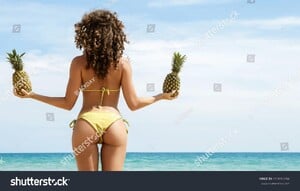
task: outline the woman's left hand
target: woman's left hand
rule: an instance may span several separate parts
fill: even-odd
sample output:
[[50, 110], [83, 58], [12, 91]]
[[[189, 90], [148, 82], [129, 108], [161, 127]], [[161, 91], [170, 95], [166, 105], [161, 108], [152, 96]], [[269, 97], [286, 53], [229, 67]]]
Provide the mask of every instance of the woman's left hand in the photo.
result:
[[24, 95], [21, 95], [17, 94], [15, 87], [13, 91], [14, 93], [14, 95], [20, 98], [31, 98], [33, 94], [32, 90], [31, 92], [27, 92], [27, 91], [23, 89], [21, 90]]

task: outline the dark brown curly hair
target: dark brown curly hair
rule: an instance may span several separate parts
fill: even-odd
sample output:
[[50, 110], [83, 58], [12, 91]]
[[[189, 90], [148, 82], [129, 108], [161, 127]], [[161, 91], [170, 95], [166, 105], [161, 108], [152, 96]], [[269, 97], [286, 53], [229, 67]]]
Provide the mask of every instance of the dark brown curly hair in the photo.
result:
[[87, 69], [92, 67], [96, 74], [99, 78], [104, 79], [108, 73], [108, 70], [112, 64], [116, 70], [117, 69], [119, 61], [123, 54], [124, 46], [124, 42], [128, 42], [125, 34], [123, 30], [124, 26], [122, 22], [117, 18], [117, 14], [106, 10], [96, 10], [91, 12], [84, 15], [81, 21], [75, 24], [75, 38], [76, 48], [83, 49], [87, 59]]

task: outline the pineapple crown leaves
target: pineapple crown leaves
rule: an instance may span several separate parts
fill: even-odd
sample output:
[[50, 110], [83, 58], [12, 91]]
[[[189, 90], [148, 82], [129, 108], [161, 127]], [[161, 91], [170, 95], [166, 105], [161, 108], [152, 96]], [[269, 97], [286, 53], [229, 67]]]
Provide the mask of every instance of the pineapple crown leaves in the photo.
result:
[[8, 62], [10, 62], [11, 63], [14, 70], [17, 71], [22, 71], [23, 69], [23, 63], [22, 58], [25, 54], [26, 53], [18, 54], [17, 53], [15, 49], [14, 50], [13, 48], [12, 53], [7, 53], [8, 57], [7, 56]]
[[183, 65], [183, 64], [186, 60], [186, 55], [183, 55], [183, 56], [178, 52], [174, 52], [173, 56], [172, 71], [174, 73], [178, 74], [180, 71]]

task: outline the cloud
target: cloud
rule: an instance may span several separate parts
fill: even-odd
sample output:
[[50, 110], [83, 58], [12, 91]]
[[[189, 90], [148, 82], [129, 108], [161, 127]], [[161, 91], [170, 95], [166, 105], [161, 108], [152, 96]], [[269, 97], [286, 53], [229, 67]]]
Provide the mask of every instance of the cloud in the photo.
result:
[[33, 75], [38, 75], [39, 73], [50, 74], [63, 74], [67, 72], [65, 71], [68, 71], [71, 59], [70, 56], [65, 56], [61, 54], [54, 54], [50, 53], [46, 54], [39, 51], [29, 51], [24, 58], [24, 63], [26, 63], [26, 67], [29, 72]]
[[282, 27], [299, 27], [300, 25], [300, 17], [294, 17], [290, 16], [288, 17], [283, 17], [268, 19], [261, 19], [241, 20], [237, 21], [237, 23], [243, 26], [250, 27], [255, 27], [265, 29], [279, 29]]
[[153, 0], [155, 1], [150, 1], [148, 4], [149, 7], [155, 7], [159, 8], [163, 7], [180, 6], [187, 6], [198, 5], [215, 4], [224, 4], [236, 2], [236, 0]]
[[[250, 38], [243, 36], [237, 37], [224, 35], [220, 35], [208, 40], [206, 47], [197, 47], [197, 38], [193, 39], [189, 37], [185, 39], [171, 41], [162, 39], [152, 40], [139, 40], [129, 46], [127, 50], [129, 56], [131, 57], [134, 74], [135, 83], [139, 92], [145, 92], [147, 82], [153, 82], [157, 85], [159, 93], [162, 82], [166, 74], [170, 71], [171, 61], [171, 57], [174, 50], [178, 50], [187, 55], [188, 59], [180, 75], [182, 80], [182, 98], [185, 104], [190, 103], [200, 107], [207, 106], [206, 110], [212, 112], [222, 111], [237, 114], [248, 109], [245, 105], [258, 105], [263, 101], [268, 98], [276, 96], [273, 91], [280, 88], [282, 83], [288, 82], [290, 76], [300, 69], [297, 60], [300, 59], [298, 53], [300, 47], [295, 39], [277, 39], [273, 37], [268, 39], [256, 37]], [[213, 83], [223, 83], [223, 92], [219, 94], [213, 93]], [[256, 54], [256, 63], [247, 63], [246, 58], [248, 53], [252, 53]], [[215, 101], [217, 95], [220, 95], [217, 106], [212, 105]], [[284, 104], [291, 104], [295, 101], [291, 99]], [[236, 103], [231, 108], [225, 103]]]

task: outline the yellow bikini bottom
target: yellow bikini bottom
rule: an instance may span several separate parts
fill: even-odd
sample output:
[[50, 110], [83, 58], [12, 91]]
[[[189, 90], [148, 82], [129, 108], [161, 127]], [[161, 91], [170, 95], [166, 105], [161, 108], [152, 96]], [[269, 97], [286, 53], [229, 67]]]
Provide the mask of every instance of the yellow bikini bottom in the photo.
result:
[[70, 123], [70, 127], [72, 128], [75, 126], [76, 122], [76, 121], [80, 119], [82, 119], [88, 122], [95, 130], [99, 139], [99, 143], [102, 143], [103, 141], [103, 135], [113, 123], [121, 119], [126, 123], [126, 130], [128, 134], [128, 132], [127, 125], [128, 127], [128, 122], [122, 118], [119, 114], [109, 111], [91, 111], [80, 114], [77, 119], [77, 120], [74, 120]]

